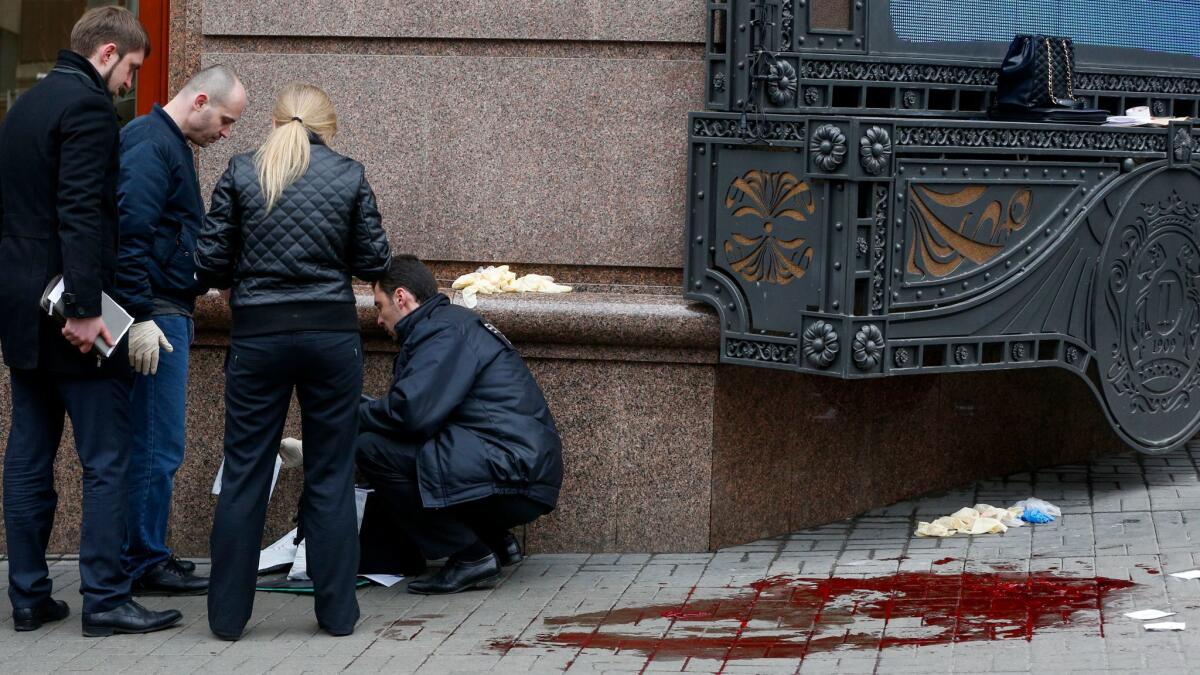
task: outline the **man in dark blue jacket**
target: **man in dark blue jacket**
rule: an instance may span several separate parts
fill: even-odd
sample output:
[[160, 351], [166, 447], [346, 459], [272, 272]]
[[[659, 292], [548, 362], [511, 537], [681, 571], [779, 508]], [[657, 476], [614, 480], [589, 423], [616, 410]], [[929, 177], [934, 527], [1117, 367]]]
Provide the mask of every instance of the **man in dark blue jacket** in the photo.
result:
[[131, 412], [133, 439], [129, 470], [126, 513], [127, 533], [121, 561], [132, 580], [135, 595], [201, 594], [207, 591], [208, 579], [194, 575], [195, 564], [177, 559], [165, 543], [175, 474], [184, 456], [186, 400], [195, 297], [207, 290], [196, 278], [193, 251], [205, 214], [191, 144], [202, 148], [227, 137], [246, 106], [246, 92], [233, 70], [218, 64], [197, 72], [171, 101], [132, 121], [121, 132], [118, 192], [120, 227], [117, 290], [122, 304], [135, 318], [130, 331], [129, 360], [135, 371]]
[[[130, 373], [123, 339], [108, 360], [92, 352], [97, 335], [114, 344], [101, 316], [102, 292], [113, 293], [118, 241], [116, 185], [118, 174], [118, 123], [111, 96], [131, 85], [132, 76], [151, 49], [145, 31], [130, 11], [110, 6], [87, 11], [71, 30], [71, 50], [62, 50], [52, 71], [16, 101], [0, 128], [0, 341], [11, 378], [11, 428], [5, 452], [3, 501], [7, 544], [9, 587], [15, 631], [30, 631], [69, 614], [67, 603], [54, 600], [45, 554], [55, 515], [54, 462], [64, 425], [64, 413], [70, 415], [83, 476], [79, 590], [83, 596], [83, 634], [87, 636], [150, 632], [174, 625], [182, 616], [177, 610], [152, 612], [130, 599], [130, 581], [121, 564], [129, 435]], [[38, 307], [44, 287], [61, 272], [64, 282], [65, 327], [59, 327]]]
[[413, 256], [395, 256], [385, 277], [373, 285], [379, 323], [402, 347], [394, 362], [393, 382], [386, 396], [360, 404], [357, 450], [359, 468], [428, 560], [450, 556], [447, 564], [431, 577], [410, 582], [408, 592], [423, 594], [452, 593], [490, 584], [498, 577], [501, 565], [519, 561], [522, 552], [508, 529], [531, 521], [555, 508], [563, 477], [560, 437], [541, 390], [522, 359], [502, 333], [471, 310], [453, 305], [439, 292], [432, 273]]

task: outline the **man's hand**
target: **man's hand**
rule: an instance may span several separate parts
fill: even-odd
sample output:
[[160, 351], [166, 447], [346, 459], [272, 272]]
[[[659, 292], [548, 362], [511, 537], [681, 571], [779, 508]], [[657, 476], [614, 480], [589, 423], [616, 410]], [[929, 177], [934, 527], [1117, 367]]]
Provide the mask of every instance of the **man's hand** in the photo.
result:
[[156, 374], [160, 358], [160, 348], [172, 353], [173, 348], [161, 330], [153, 320], [146, 320], [132, 324], [130, 331], [129, 357], [131, 366], [142, 375], [152, 375]]
[[100, 316], [90, 318], [69, 318], [62, 330], [62, 334], [71, 344], [79, 349], [81, 353], [86, 354], [90, 352], [97, 337], [102, 337], [107, 344], [111, 346], [115, 343]]

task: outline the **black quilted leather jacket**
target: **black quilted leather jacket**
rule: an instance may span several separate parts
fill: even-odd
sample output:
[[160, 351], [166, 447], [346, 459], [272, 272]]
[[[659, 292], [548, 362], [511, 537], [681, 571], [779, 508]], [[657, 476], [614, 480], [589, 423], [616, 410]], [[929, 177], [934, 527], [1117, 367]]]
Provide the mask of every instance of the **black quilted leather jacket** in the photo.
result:
[[390, 260], [390, 249], [372, 189], [366, 179], [363, 164], [332, 151], [311, 133], [311, 158], [308, 172], [286, 189], [268, 214], [251, 153], [234, 156], [214, 189], [209, 212], [197, 242], [195, 258], [199, 280], [217, 288], [230, 288], [234, 336], [303, 330], [358, 330], [351, 276], [372, 282], [383, 275]]

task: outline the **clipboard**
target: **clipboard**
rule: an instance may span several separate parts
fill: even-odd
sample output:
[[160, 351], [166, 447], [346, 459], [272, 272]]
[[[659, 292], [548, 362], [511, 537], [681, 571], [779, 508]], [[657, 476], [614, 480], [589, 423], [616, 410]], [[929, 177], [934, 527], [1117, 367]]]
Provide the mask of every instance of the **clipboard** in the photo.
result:
[[[97, 336], [94, 346], [103, 357], [109, 357], [128, 331], [134, 321], [132, 317], [106, 293], [101, 293], [101, 317], [114, 341], [113, 345], [108, 345], [101, 336]], [[60, 323], [65, 323], [67, 319], [62, 299], [65, 289], [65, 285], [62, 275], [56, 275], [48, 284], [41, 298], [41, 309]]]

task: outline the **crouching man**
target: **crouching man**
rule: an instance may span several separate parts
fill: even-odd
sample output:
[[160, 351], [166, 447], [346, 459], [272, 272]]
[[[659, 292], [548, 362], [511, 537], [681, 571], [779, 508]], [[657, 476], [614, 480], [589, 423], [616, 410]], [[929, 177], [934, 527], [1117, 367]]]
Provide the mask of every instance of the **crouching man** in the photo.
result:
[[358, 468], [427, 559], [450, 558], [436, 574], [410, 582], [409, 593], [446, 594], [489, 585], [498, 578], [501, 566], [520, 561], [522, 553], [510, 529], [530, 522], [555, 508], [563, 476], [560, 438], [544, 396], [521, 357], [503, 334], [470, 310], [452, 304], [438, 290], [432, 273], [415, 256], [395, 256], [385, 277], [373, 285], [379, 324], [402, 346], [394, 362], [393, 383], [385, 396], [359, 405]]

